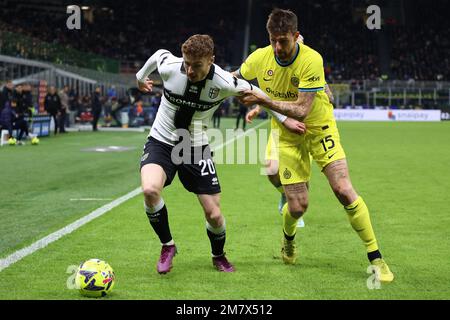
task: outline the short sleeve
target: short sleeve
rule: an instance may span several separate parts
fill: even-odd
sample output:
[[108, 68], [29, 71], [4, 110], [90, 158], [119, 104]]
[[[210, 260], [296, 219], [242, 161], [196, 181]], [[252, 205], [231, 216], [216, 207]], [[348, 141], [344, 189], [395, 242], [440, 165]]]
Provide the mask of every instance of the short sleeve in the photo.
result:
[[137, 72], [136, 77], [139, 82], [144, 82], [147, 77], [153, 72], [158, 69], [158, 71], [160, 71], [159, 69], [167, 57], [171, 55], [169, 51], [161, 49], [157, 51], [147, 60], [147, 61], [143, 67]]
[[309, 61], [305, 68], [300, 77], [299, 86], [298, 88], [300, 92], [315, 92], [319, 91], [324, 90], [325, 82], [325, 77], [323, 64], [323, 60], [320, 54], [316, 53], [309, 57]]
[[239, 79], [229, 74], [230, 80], [228, 85], [227, 86], [226, 91], [228, 96], [237, 96], [241, 95], [242, 92], [247, 90], [251, 90], [255, 87], [247, 81], [242, 79]]
[[258, 52], [259, 48], [249, 56], [247, 58], [241, 66], [239, 70], [240, 75], [245, 79], [249, 81], [255, 79], [257, 76], [257, 70], [256, 65], [257, 67]]

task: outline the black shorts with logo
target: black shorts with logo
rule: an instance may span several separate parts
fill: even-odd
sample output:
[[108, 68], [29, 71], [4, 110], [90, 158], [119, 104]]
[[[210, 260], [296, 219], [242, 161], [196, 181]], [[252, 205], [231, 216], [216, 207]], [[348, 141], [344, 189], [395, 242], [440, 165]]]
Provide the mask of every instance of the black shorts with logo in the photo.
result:
[[212, 153], [208, 144], [200, 147], [191, 147], [189, 154], [178, 153], [181, 157], [176, 157], [172, 159], [172, 152], [175, 147], [160, 141], [150, 136], [144, 147], [144, 151], [140, 163], [140, 169], [147, 164], [156, 164], [161, 166], [166, 174], [167, 178], [164, 187], [171, 184], [177, 172], [180, 180], [187, 191], [197, 194], [216, 194], [221, 192], [221, 190], [214, 163], [212, 159]]

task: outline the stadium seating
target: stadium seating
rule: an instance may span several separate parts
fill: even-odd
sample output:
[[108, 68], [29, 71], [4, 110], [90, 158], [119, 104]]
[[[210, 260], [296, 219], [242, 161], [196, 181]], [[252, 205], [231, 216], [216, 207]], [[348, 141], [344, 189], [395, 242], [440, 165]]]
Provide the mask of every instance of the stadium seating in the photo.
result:
[[[266, 36], [263, 21], [273, 7], [291, 8], [298, 14], [300, 31], [304, 35], [306, 43], [321, 52], [324, 57], [326, 75], [330, 82], [342, 80], [375, 80], [384, 75], [390, 79], [409, 80], [450, 80], [450, 43], [447, 36], [450, 32], [450, 23], [445, 14], [447, 6], [447, 0], [435, 0], [432, 7], [427, 0], [406, 1], [403, 7], [382, 0], [380, 6], [390, 6], [386, 15], [383, 11], [383, 32], [375, 32], [367, 29], [364, 24], [367, 1], [359, 0], [352, 1], [351, 5], [344, 1], [332, 0], [315, 1], [311, 0], [296, 1], [290, 0], [253, 1], [252, 20], [261, 19], [260, 23], [250, 31], [251, 39], [258, 35]], [[134, 1], [125, 3], [115, 2], [107, 8], [98, 5], [90, 22], [83, 20], [82, 30], [68, 31], [64, 30], [67, 14], [54, 0], [52, 10], [36, 1], [26, 1], [37, 4], [25, 6], [19, 2], [5, 0], [0, 5], [0, 29], [32, 37], [33, 43], [28, 46], [17, 46], [13, 55], [26, 57], [37, 51], [39, 40], [51, 44], [52, 51], [58, 45], [75, 49], [122, 62], [122, 71], [135, 72], [151, 53], [162, 46], [179, 55], [179, 47], [186, 37], [195, 33], [209, 33], [214, 37], [216, 44], [216, 63], [225, 65], [240, 64], [245, 20], [246, 1], [231, 0], [227, 1], [174, 0], [168, 1]], [[78, 63], [83, 60], [78, 58], [77, 54], [66, 54], [61, 59]], [[4, 40], [0, 35], [0, 53], [5, 46], [12, 39]], [[48, 52], [41, 58], [56, 58]], [[91, 57], [84, 61], [96, 60]]]

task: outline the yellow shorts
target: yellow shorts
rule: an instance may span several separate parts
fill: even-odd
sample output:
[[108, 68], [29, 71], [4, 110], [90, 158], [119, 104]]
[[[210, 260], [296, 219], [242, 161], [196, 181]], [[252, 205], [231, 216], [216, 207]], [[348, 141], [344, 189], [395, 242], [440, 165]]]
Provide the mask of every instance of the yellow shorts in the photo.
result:
[[282, 185], [286, 185], [300, 183], [309, 181], [311, 176], [311, 164], [313, 159], [322, 171], [328, 164], [338, 160], [345, 159], [345, 153], [340, 142], [340, 137], [335, 121], [319, 128], [310, 129], [309, 127], [304, 135], [299, 135], [298, 144], [284, 144], [282, 140], [277, 143], [277, 139], [276, 135], [270, 135], [266, 149], [266, 160], [278, 161], [278, 169]]

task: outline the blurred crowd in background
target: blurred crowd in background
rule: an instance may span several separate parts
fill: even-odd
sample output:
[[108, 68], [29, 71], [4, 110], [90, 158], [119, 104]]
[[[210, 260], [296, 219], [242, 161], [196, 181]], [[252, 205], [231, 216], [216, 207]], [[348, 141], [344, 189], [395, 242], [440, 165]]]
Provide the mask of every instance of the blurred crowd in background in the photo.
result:
[[[55, 63], [76, 65], [76, 59], [65, 54], [50, 55], [53, 48], [64, 48], [82, 53], [77, 60], [91, 60], [85, 54], [93, 54], [120, 62], [120, 77], [135, 73], [157, 49], [164, 48], [180, 56], [180, 45], [193, 33], [208, 33], [215, 40], [215, 62], [229, 71], [235, 70], [250, 51], [269, 44], [264, 22], [273, 7], [289, 8], [299, 16], [299, 29], [306, 43], [322, 54], [327, 82], [331, 84], [345, 81], [351, 90], [360, 90], [364, 80], [405, 80], [408, 86], [416, 81], [432, 81], [437, 84], [433, 88], [433, 104], [440, 98], [445, 87], [439, 87], [439, 82], [450, 81], [450, 21], [446, 16], [448, 5], [446, 0], [434, 0], [432, 4], [425, 0], [376, 0], [372, 1], [360, 0], [343, 1], [339, 0], [287, 0], [267, 1], [263, 0], [241, 1], [237, 0], [219, 1], [186, 0], [113, 2], [81, 0], [83, 17], [81, 30], [68, 30], [66, 25], [68, 1], [45, 0], [47, 1], [29, 0], [24, 1], [0, 0], [0, 54]], [[1, 92], [0, 105], [3, 127], [13, 119], [16, 127], [24, 127], [24, 121], [34, 114], [44, 112], [53, 118], [54, 134], [66, 132], [66, 128], [75, 124], [90, 124], [95, 132], [100, 120], [102, 127], [152, 125], [162, 97], [158, 88], [150, 95], [142, 95], [131, 86], [126, 95], [118, 94], [115, 87], [94, 87], [81, 95], [77, 87], [48, 85], [46, 97], [42, 97], [35, 84], [22, 81], [6, 81], [4, 76], [0, 85]], [[219, 128], [221, 116], [236, 116], [239, 124], [243, 110], [235, 99], [229, 99], [215, 112], [213, 125]], [[378, 3], [382, 8], [382, 30], [369, 30], [365, 25], [367, 17], [366, 7]], [[420, 108], [430, 98], [420, 96]], [[244, 41], [247, 28], [250, 41]], [[8, 68], [0, 66], [0, 73]], [[24, 41], [12, 41], [23, 37]]]
[[[401, 1], [390, 2], [392, 7], [383, 12], [383, 28], [379, 31], [369, 30], [365, 25], [366, 14], [365, 9], [371, 4], [388, 5], [386, 0], [371, 1], [359, 0], [348, 1], [330, 0], [317, 1], [313, 0], [294, 1], [290, 0], [268, 1], [254, 0], [250, 20], [250, 43], [259, 46], [268, 44], [263, 21], [274, 6], [292, 9], [299, 17], [299, 28], [306, 42], [323, 54], [328, 81], [376, 79], [386, 73], [391, 79], [408, 80], [450, 80], [450, 23], [445, 14], [447, 10], [447, 0], [434, 0], [432, 6], [427, 0]], [[134, 68], [138, 68], [156, 49], [165, 48], [179, 55], [181, 42], [194, 33], [207, 33], [213, 36], [216, 46], [216, 62], [222, 66], [239, 65], [242, 59], [242, 45], [245, 29], [247, 1], [230, 0], [226, 1], [176, 0], [166, 1], [138, 1], [116, 2], [104, 8], [100, 2], [94, 11], [84, 11], [83, 29], [67, 32], [66, 25], [67, 14], [57, 14], [48, 9], [39, 11], [34, 7], [11, 3], [0, 11], [0, 26], [2, 30], [28, 35], [35, 39], [74, 48], [84, 52], [90, 52], [129, 63]], [[17, 48], [16, 55], [26, 57], [32, 54], [33, 44], [27, 48]], [[404, 17], [404, 22], [397, 17]], [[391, 3], [397, 3], [398, 8]], [[395, 14], [389, 12], [397, 10]]]

